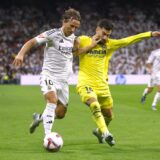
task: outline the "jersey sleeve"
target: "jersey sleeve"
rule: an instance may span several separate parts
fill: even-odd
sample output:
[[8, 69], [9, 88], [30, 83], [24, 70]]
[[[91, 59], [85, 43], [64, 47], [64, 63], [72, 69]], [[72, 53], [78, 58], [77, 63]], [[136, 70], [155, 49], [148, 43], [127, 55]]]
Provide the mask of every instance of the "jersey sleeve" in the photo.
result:
[[88, 38], [90, 37], [86, 36], [83, 35], [78, 37], [79, 43], [79, 47], [82, 48], [86, 46], [87, 44], [88, 46]]
[[37, 39], [38, 44], [42, 44], [47, 42], [51, 40], [53, 38], [55, 31], [53, 28], [52, 30], [46, 31], [42, 33], [35, 37], [36, 41]]
[[111, 42], [112, 47], [113, 45], [114, 50], [116, 50], [120, 48], [128, 46], [134, 44], [143, 40], [146, 38], [150, 38], [151, 36], [151, 32], [143, 32], [145, 33], [136, 34], [138, 35], [130, 36], [125, 38], [114, 40], [116, 39], [112, 39]]

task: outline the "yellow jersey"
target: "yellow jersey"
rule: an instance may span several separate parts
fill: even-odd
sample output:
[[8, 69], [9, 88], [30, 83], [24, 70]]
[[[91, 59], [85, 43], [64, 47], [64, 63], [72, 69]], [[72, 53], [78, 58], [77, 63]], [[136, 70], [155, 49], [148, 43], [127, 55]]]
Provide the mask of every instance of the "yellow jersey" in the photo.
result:
[[[108, 65], [109, 61], [112, 56], [113, 52], [120, 48], [125, 47], [140, 41], [146, 38], [150, 38], [151, 36], [151, 32], [145, 32], [136, 35], [120, 39], [108, 39], [105, 45], [98, 44], [92, 49], [86, 53], [83, 53], [79, 55], [79, 68], [78, 79], [78, 83], [77, 87], [86, 85], [100, 88], [103, 87], [105, 87], [107, 83], [106, 79], [108, 78]], [[87, 36], [80, 36], [79, 38], [80, 46], [78, 47], [82, 48], [91, 45], [92, 41], [92, 38]]]

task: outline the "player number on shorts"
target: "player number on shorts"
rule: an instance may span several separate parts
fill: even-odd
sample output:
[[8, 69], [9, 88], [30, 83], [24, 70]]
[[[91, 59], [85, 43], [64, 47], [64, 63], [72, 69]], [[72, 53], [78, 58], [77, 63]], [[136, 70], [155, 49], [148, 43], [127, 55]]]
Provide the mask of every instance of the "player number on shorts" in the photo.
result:
[[46, 85], [53, 85], [53, 82], [50, 80], [45, 80]]

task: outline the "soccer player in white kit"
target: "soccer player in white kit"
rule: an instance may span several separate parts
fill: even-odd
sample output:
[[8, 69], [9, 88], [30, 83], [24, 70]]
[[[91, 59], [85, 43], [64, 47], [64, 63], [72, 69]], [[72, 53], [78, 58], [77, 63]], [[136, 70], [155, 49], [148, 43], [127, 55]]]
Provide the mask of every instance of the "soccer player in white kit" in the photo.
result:
[[146, 87], [141, 98], [141, 102], [144, 103], [146, 99], [146, 96], [150, 93], [151, 93], [154, 87], [156, 86], [157, 88], [157, 92], [154, 97], [154, 99], [152, 103], [152, 110], [157, 110], [156, 107], [157, 103], [160, 99], [160, 49], [155, 49], [157, 50], [152, 51], [147, 61], [147, 66], [146, 64], [149, 74], [150, 74], [150, 78], [147, 88]]
[[34, 132], [39, 123], [43, 121], [45, 135], [51, 133], [52, 128], [55, 118], [59, 118], [60, 119], [64, 117], [67, 110], [67, 106], [69, 99], [69, 92], [68, 81], [70, 74], [72, 70], [72, 65], [73, 55], [72, 50], [74, 49], [74, 45], [76, 40], [74, 33], [79, 26], [80, 26], [80, 22], [81, 18], [80, 13], [76, 10], [71, 8], [66, 10], [62, 18], [62, 27], [49, 30], [33, 38], [25, 43], [15, 58], [13, 64], [16, 66], [21, 66], [25, 55], [30, 49], [38, 45], [46, 44], [44, 51], [44, 57], [42, 71], [40, 77], [40, 86], [46, 100], [46, 106], [42, 115], [37, 113], [33, 113], [33, 121], [30, 127], [30, 133]]

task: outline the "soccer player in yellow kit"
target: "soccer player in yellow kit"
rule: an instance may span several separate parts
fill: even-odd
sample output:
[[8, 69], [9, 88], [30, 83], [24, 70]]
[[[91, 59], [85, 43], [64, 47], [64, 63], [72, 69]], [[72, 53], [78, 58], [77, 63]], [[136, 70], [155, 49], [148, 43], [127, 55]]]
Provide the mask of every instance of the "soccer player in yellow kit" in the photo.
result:
[[113, 117], [112, 106], [113, 108], [113, 100], [110, 91], [107, 79], [108, 79], [108, 65], [109, 61], [112, 56], [113, 52], [120, 48], [128, 46], [147, 38], [160, 36], [160, 32], [156, 31], [152, 32], [146, 32], [142, 33], [132, 36], [120, 39], [113, 39], [109, 38], [111, 34], [113, 29], [113, 25], [108, 19], [103, 19], [98, 22], [95, 35], [92, 37], [86, 36], [82, 36], [78, 37], [77, 51], [79, 54], [80, 65], [79, 69], [78, 78], [77, 91], [81, 98], [82, 102], [88, 105], [91, 111], [94, 120], [97, 126], [97, 128], [93, 130], [93, 134], [99, 139], [99, 143], [103, 143], [107, 142], [111, 146], [115, 145], [115, 141], [112, 134], [108, 131], [108, 126]]

